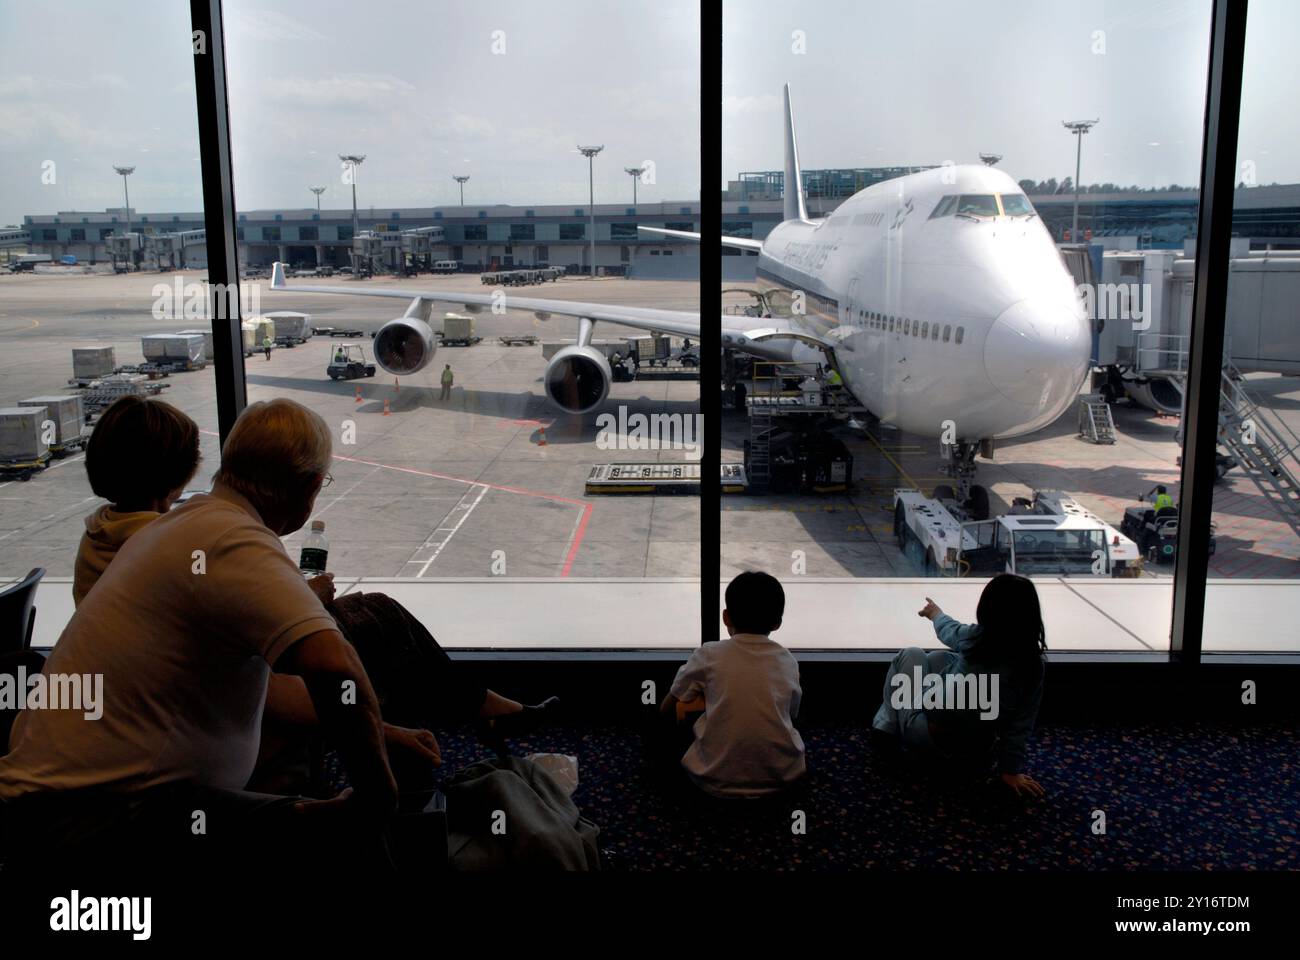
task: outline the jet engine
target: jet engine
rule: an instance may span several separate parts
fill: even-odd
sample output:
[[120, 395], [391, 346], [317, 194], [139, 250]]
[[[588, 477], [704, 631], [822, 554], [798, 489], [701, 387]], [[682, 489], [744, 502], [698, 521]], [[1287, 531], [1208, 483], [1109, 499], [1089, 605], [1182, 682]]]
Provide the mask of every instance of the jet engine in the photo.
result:
[[549, 399], [566, 412], [580, 414], [590, 411], [604, 400], [609, 390], [612, 374], [608, 361], [602, 353], [589, 346], [570, 345], [555, 354], [546, 369], [544, 376], [545, 391]]
[[373, 346], [376, 361], [383, 370], [397, 376], [410, 375], [424, 368], [434, 357], [437, 347], [434, 333], [428, 324], [417, 318], [401, 317], [387, 322], [375, 335]]
[[1167, 414], [1180, 414], [1182, 409], [1182, 398], [1176, 387], [1167, 378], [1154, 378], [1145, 380], [1124, 380], [1124, 389], [1131, 400], [1150, 409]]

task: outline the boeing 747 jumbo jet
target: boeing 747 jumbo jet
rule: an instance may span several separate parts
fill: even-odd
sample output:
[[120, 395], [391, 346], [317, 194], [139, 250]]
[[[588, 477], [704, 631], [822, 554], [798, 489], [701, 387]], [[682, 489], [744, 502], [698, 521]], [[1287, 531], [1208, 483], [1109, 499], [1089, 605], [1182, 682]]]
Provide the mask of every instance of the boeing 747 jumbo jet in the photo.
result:
[[[988, 491], [972, 484], [977, 452], [991, 458], [995, 441], [1027, 434], [1055, 421], [1075, 399], [1089, 368], [1090, 327], [1072, 280], [1049, 235], [1018, 185], [1006, 174], [982, 165], [950, 165], [873, 185], [843, 202], [827, 220], [807, 218], [788, 85], [785, 89], [785, 218], [763, 241], [724, 237], [722, 244], [757, 252], [767, 317], [720, 316], [722, 346], [766, 359], [833, 364], [851, 393], [883, 422], [918, 435], [942, 439], [957, 496], [978, 517], [988, 516]], [[501, 304], [547, 319], [554, 315], [578, 318], [578, 341], [553, 356], [543, 378], [548, 399], [567, 412], [584, 415], [605, 401], [613, 375], [606, 357], [590, 345], [595, 323], [605, 320], [653, 332], [699, 338], [699, 314], [493, 294], [287, 285], [281, 263], [273, 268], [272, 291], [390, 297], [410, 301], [403, 315], [386, 323], [374, 337], [376, 361], [386, 372], [407, 377], [429, 365], [437, 348], [429, 317], [434, 303], [460, 304], [473, 313]], [[699, 240], [700, 234], [644, 227], [645, 232]]]
[[[723, 236], [722, 244], [758, 252], [757, 277], [771, 288], [763, 290], [765, 319], [723, 317], [722, 345], [773, 360], [832, 362], [852, 395], [883, 422], [921, 436], [941, 438], [958, 496], [978, 519], [988, 516], [988, 491], [972, 484], [977, 452], [991, 459], [994, 441], [1024, 435], [1054, 422], [1072, 404], [1088, 372], [1091, 337], [1086, 313], [1052, 239], [1019, 186], [1006, 174], [982, 165], [950, 165], [873, 185], [844, 201], [828, 219], [810, 220], [806, 212], [789, 90], [785, 87], [785, 219], [762, 241]], [[642, 227], [648, 233], [698, 239], [698, 234]]]

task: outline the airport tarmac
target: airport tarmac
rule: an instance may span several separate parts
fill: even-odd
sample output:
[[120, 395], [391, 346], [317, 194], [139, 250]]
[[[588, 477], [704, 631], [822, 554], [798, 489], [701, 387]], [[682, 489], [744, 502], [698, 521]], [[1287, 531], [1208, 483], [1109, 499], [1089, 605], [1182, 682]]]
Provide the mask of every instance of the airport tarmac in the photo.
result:
[[[504, 347], [495, 338], [506, 333], [535, 333], [544, 340], [574, 339], [577, 321], [511, 313], [475, 317], [480, 343], [471, 347], [442, 347], [428, 368], [399, 382], [381, 371], [372, 379], [331, 382], [325, 372], [332, 348], [343, 341], [322, 337], [245, 361], [249, 401], [288, 397], [315, 408], [335, 430], [334, 480], [318, 497], [315, 516], [326, 521], [331, 570], [341, 577], [687, 577], [699, 575], [699, 497], [686, 495], [588, 497], [583, 483], [593, 463], [689, 461], [689, 450], [599, 450], [595, 414], [574, 418], [548, 406], [540, 386], [545, 364], [540, 346]], [[206, 270], [168, 274], [41, 276], [0, 276], [0, 406], [66, 390], [74, 346], [113, 345], [118, 365], [142, 362], [140, 336], [205, 326], [204, 320], [153, 318], [154, 285], [202, 280]], [[85, 516], [101, 503], [90, 491], [80, 454], [60, 460], [28, 481], [0, 481], [0, 576], [19, 576], [38, 565], [52, 576], [70, 576]], [[698, 309], [698, 283], [570, 278], [511, 291], [519, 295], [687, 310]], [[404, 310], [398, 300], [269, 292], [269, 281], [257, 281], [260, 311], [295, 310], [311, 313], [316, 326], [355, 326], [368, 334], [359, 341], [373, 362], [369, 333]], [[195, 418], [203, 432], [202, 463], [193, 486], [205, 488], [219, 458], [213, 370], [169, 375], [161, 396]], [[605, 410], [689, 415], [698, 412], [698, 380], [644, 378], [613, 385]], [[487, 291], [475, 274], [411, 278], [297, 280], [341, 286]], [[444, 362], [452, 365], [456, 382], [449, 402], [439, 402], [439, 378]], [[596, 338], [638, 335], [638, 331], [601, 323]], [[295, 558], [302, 533], [285, 539]]]
[[[852, 453], [854, 488], [847, 494], [724, 496], [721, 529], [723, 578], [750, 567], [789, 573], [798, 569], [808, 577], [914, 577], [924, 574], [918, 563], [903, 556], [893, 534], [893, 491], [897, 486], [929, 492], [952, 481], [938, 473], [943, 462], [937, 439], [909, 436], [864, 416], [860, 429], [842, 423], [832, 431]], [[1118, 529], [1126, 508], [1157, 484], [1165, 484], [1176, 497], [1179, 480], [1178, 418], [1161, 415], [1126, 401], [1112, 405], [1117, 441], [1112, 445], [1095, 445], [1077, 435], [1077, 412], [1073, 408], [1052, 425], [1023, 438], [999, 442], [992, 461], [978, 459], [977, 481], [990, 489], [992, 513], [1006, 511], [1014, 497], [1030, 496], [1034, 490], [1061, 490], [1075, 497], [1081, 504]], [[1300, 539], [1240, 469], [1234, 469], [1216, 488], [1217, 551], [1210, 559], [1210, 578], [1300, 579]], [[1245, 379], [1251, 394], [1300, 432], [1300, 378], [1253, 374]], [[749, 428], [748, 417], [724, 407], [721, 422], [722, 462], [741, 462]], [[1173, 565], [1146, 564], [1144, 577], [1170, 577]]]

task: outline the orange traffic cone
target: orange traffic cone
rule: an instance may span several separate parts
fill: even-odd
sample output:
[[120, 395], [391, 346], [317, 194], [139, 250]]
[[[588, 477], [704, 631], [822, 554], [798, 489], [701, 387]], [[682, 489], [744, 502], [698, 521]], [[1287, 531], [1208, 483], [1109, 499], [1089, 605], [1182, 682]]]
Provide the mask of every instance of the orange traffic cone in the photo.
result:
[[384, 399], [384, 408], [383, 415], [387, 416], [391, 415], [390, 408], [390, 403], [388, 399]]
[[361, 387], [357, 385], [356, 389], [355, 402], [360, 404], [362, 401]]
[[542, 447], [547, 446], [547, 442], [544, 427], [539, 427], [539, 439], [537, 445]]

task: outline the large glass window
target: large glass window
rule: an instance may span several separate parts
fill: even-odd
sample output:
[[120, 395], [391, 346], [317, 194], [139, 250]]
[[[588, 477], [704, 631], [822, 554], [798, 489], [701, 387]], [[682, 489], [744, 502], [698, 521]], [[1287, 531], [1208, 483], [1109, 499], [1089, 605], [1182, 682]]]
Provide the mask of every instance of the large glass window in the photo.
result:
[[[208, 308], [207, 263], [189, 6], [146, 0], [132, 6], [129, 19], [120, 9], [83, 4], [71, 15], [24, 4], [5, 8], [0, 50], [5, 176], [0, 183], [0, 223], [25, 232], [0, 246], [0, 355], [6, 357], [0, 395], [0, 580], [19, 578], [38, 565], [48, 571], [39, 592], [35, 645], [52, 645], [72, 611], [71, 576], [86, 517], [107, 505], [89, 489], [82, 448], [105, 406], [120, 394], [156, 395], [195, 419], [201, 431], [201, 464], [192, 486], [205, 487], [219, 464], [218, 424]], [[56, 21], [58, 44], [41, 42]]]
[[[928, 595], [967, 620], [990, 573], [1013, 571], [1034, 577], [1049, 596], [1049, 642], [1072, 650], [1168, 651], [1179, 526], [1162, 508], [1179, 497], [1182, 330], [1172, 318], [1191, 287], [1186, 227], [1197, 215], [1211, 10], [1205, 1], [1137, 2], [1135, 16], [1117, 19], [1103, 2], [1031, 10], [1010, 2], [883, 7], [868, 18], [846, 16], [841, 5], [735, 1], [723, 6], [723, 218], [743, 199], [743, 181], [793, 185], [791, 172], [752, 173], [785, 159], [782, 84], [788, 81], [804, 181], [856, 185], [804, 196], [810, 222], [785, 221], [779, 185], [754, 216], [753, 238], [764, 240], [763, 255], [723, 263], [728, 304], [748, 289], [753, 310], [723, 315], [736, 347], [725, 361], [722, 460], [744, 466], [748, 487], [722, 503], [722, 575], [759, 565], [787, 581], [793, 603], [839, 611], [849, 637], [789, 639], [793, 643], [895, 647], [916, 639], [912, 615]], [[968, 47], [993, 18], [1016, 49], [1037, 52], [990, 69]], [[898, 79], [887, 95], [845, 82], [842, 68], [870, 48], [874, 70]], [[795, 23], [817, 55], [783, 57], [774, 77], [771, 50], [789, 42], [787, 23]], [[944, 63], [945, 83], [937, 87], [911, 82], [920, 64]], [[999, 551], [991, 550], [989, 521], [1008, 525]], [[1157, 98], [1131, 95], [1159, 76]], [[963, 90], [959, 107], [944, 91]]]
[[[602, 320], [580, 345], [581, 322], [562, 308], [571, 300], [677, 311], [697, 325], [698, 256], [643, 278], [635, 255], [625, 271], [626, 215], [627, 165], [653, 161], [657, 180], [641, 189], [692, 209], [698, 206], [699, 12], [694, 0], [645, 10], [613, 6], [596, 17], [587, 3], [473, 5], [400, 1], [379, 18], [356, 18], [348, 6], [293, 0], [225, 0], [235, 196], [250, 225], [268, 209], [284, 212], [284, 240], [249, 244], [241, 255], [263, 270], [278, 260], [332, 268], [330, 280], [290, 278], [284, 293], [263, 288], [262, 309], [305, 317], [303, 341], [246, 362], [249, 400], [285, 396], [308, 404], [328, 421], [335, 437], [334, 482], [316, 503], [330, 546], [329, 565], [344, 590], [370, 577], [427, 623], [444, 646], [613, 646], [642, 642], [644, 633], [590, 622], [591, 596], [617, 612], [653, 602], [693, 615], [698, 585], [678, 581], [699, 573], [698, 501], [656, 475], [652, 484], [598, 483], [620, 465], [672, 469], [698, 463], [698, 382], [683, 362], [684, 338]], [[292, 242], [287, 234], [312, 185], [321, 187], [317, 240]], [[514, 603], [531, 625], [504, 631], [494, 613]], [[530, 612], [542, 597], [558, 618], [544, 631]], [[574, 583], [569, 602], [525, 582]], [[699, 634], [693, 628], [655, 638], [657, 644], [688, 644]], [[551, 300], [554, 311], [517, 309], [516, 298]], [[457, 38], [437, 47], [438, 70], [429, 72], [429, 37]], [[550, 67], [564, 59], [583, 63], [584, 70], [560, 76]], [[627, 63], [654, 64], [652, 86]], [[293, 290], [308, 283], [342, 291], [314, 295]], [[574, 146], [604, 144], [590, 163]], [[595, 200], [595, 263], [592, 259], [590, 192]], [[546, 76], [546, 95], [520, 97]], [[292, 553], [304, 535], [287, 538]]]
[[[1300, 631], [1293, 627], [1300, 604], [1300, 379], [1300, 202], [1300, 122], [1288, 104], [1286, 91], [1300, 86], [1300, 66], [1288, 51], [1300, 28], [1300, 11], [1280, 0], [1254, 0], [1248, 16], [1233, 216], [1234, 235], [1228, 261], [1228, 301], [1225, 315], [1224, 364], [1220, 381], [1219, 479], [1213, 491], [1213, 553], [1209, 563], [1203, 648], [1208, 652], [1300, 649]], [[1190, 285], [1184, 269], [1173, 282], [1174, 289]]]

